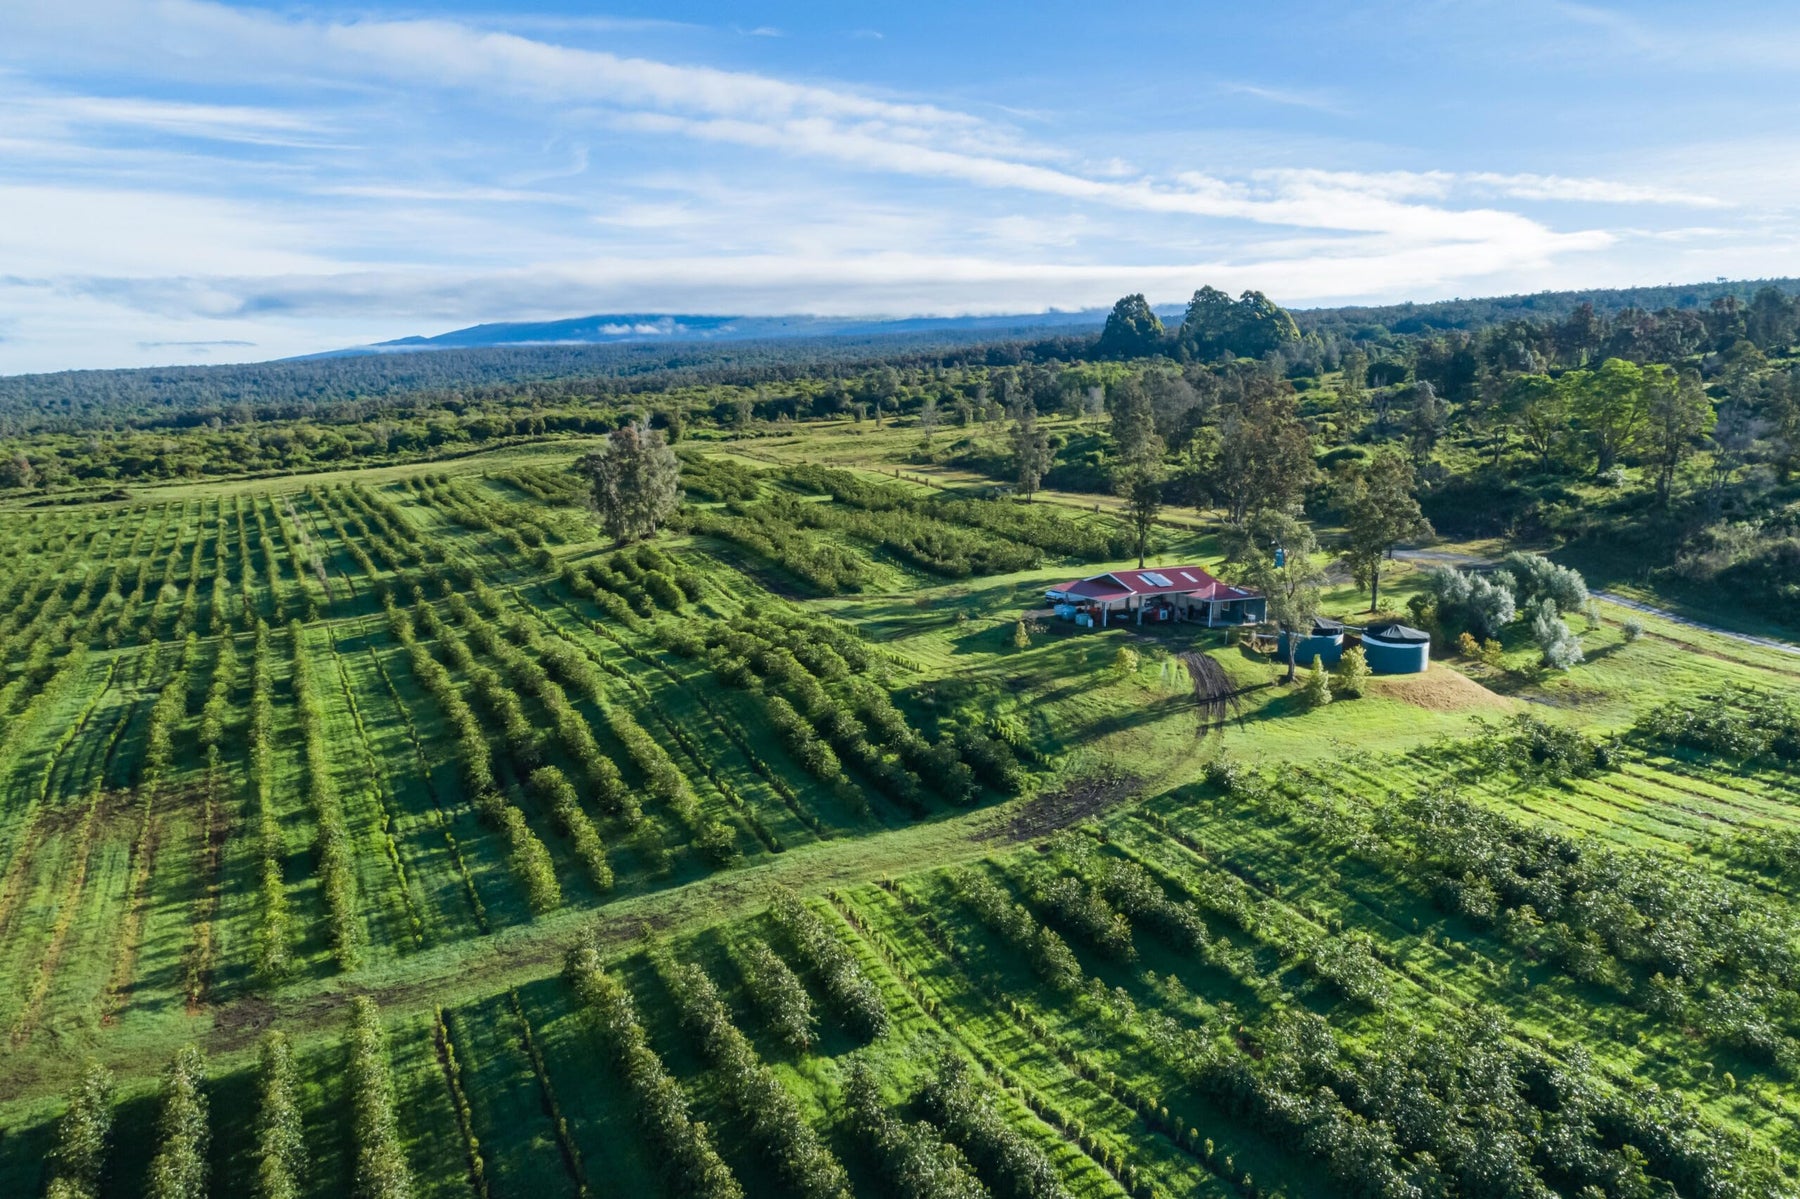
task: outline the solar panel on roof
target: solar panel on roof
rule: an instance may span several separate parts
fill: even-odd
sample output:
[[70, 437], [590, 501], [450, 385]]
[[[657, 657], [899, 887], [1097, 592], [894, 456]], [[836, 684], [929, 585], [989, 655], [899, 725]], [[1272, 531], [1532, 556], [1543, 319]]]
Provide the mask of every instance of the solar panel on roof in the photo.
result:
[[1158, 573], [1152, 572], [1142, 572], [1142, 577], [1154, 585], [1154, 586], [1163, 587], [1171, 586], [1170, 580]]
[[1184, 580], [1191, 582], [1199, 582], [1190, 572], [1182, 571], [1184, 572], [1179, 572]]

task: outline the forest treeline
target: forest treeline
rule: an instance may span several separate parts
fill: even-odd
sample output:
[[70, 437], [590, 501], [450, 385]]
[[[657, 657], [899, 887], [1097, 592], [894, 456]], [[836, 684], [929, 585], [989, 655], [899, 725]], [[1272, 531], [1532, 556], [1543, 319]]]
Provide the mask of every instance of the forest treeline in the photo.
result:
[[[1077, 328], [1046, 325], [1040, 337], [1002, 336], [982, 328], [758, 341], [519, 346], [321, 356], [258, 363], [91, 370], [0, 376], [0, 435], [89, 429], [180, 428], [222, 423], [320, 418], [355, 423], [376, 412], [521, 399], [548, 404], [727, 382], [775, 384], [814, 374], [853, 378], [880, 360], [905, 365], [994, 365], [1090, 357], [1098, 338]], [[1584, 304], [1603, 316], [1625, 311], [1701, 311], [1727, 296], [1746, 305], [1764, 287], [1789, 296], [1800, 293], [1800, 278], [1554, 292], [1383, 306], [1297, 309], [1290, 314], [1302, 334], [1367, 343], [1450, 330], [1474, 331], [1510, 320], [1561, 320]]]
[[1601, 547], [1626, 574], [1681, 587], [1730, 586], [1733, 596], [1779, 615], [1800, 598], [1800, 365], [1793, 354], [1800, 313], [1793, 280], [1290, 313], [1253, 290], [1234, 297], [1207, 286], [1167, 325], [1141, 295], [1120, 299], [1099, 334], [954, 346], [865, 342], [602, 347], [440, 353], [156, 372], [106, 372], [0, 380], [0, 489], [43, 497], [159, 480], [283, 473], [447, 456], [521, 439], [607, 433], [642, 419], [669, 438], [766, 435], [798, 420], [901, 423], [919, 432], [916, 459], [973, 468], [1030, 495], [1038, 487], [1127, 495], [1140, 530], [1166, 505], [1212, 510], [1239, 524], [1259, 510], [1303, 508], [1310, 518], [1343, 519], [1366, 478], [1401, 479], [1439, 532]]

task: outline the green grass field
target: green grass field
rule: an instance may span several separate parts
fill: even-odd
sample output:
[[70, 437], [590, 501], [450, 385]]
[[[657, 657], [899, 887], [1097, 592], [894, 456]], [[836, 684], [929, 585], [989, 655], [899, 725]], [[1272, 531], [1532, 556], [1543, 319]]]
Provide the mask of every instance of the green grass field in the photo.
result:
[[[1753, 1196], [1794, 1194], [1800, 1165], [1800, 925], [1796, 771], [1782, 744], [1748, 755], [1657, 734], [1641, 719], [1655, 708], [1728, 713], [1744, 696], [1800, 694], [1800, 660], [1689, 627], [1602, 605], [1571, 672], [1544, 671], [1517, 629], [1497, 667], [1440, 653], [1425, 676], [1376, 679], [1364, 696], [1308, 710], [1273, 660], [1192, 625], [1086, 631], [1049, 620], [1015, 647], [1016, 623], [1052, 583], [1122, 564], [1111, 502], [1051, 491], [1028, 509], [966, 473], [904, 463], [917, 434], [842, 423], [694, 451], [688, 518], [645, 548], [612, 549], [572, 497], [571, 440], [428, 466], [150, 489], [128, 502], [0, 509], [0, 1194], [44, 1194], [70, 1091], [90, 1060], [117, 1080], [100, 1194], [147, 1194], [161, 1142], [162, 1072], [183, 1044], [206, 1053], [212, 1194], [259, 1194], [269, 1090], [258, 1049], [270, 1029], [289, 1037], [305, 1152], [296, 1194], [367, 1193], [379, 1122], [352, 1083], [371, 1062], [391, 1108], [404, 1190], [417, 1195], [1382, 1195]], [[1220, 728], [1203, 728], [1178, 652], [1211, 653], [1241, 689], [1242, 711]], [[1212, 527], [1180, 513], [1159, 529], [1154, 564], [1218, 560]], [[850, 469], [874, 500], [830, 499], [795, 472], [804, 462]], [[372, 1058], [349, 1038], [352, 998], [376, 1003], [385, 1035]], [[1355, 617], [1366, 598], [1346, 583], [1327, 592], [1327, 613]], [[1397, 563], [1382, 606], [1400, 612], [1418, 577]], [[690, 965], [717, 987], [718, 1010], [702, 1011]]]

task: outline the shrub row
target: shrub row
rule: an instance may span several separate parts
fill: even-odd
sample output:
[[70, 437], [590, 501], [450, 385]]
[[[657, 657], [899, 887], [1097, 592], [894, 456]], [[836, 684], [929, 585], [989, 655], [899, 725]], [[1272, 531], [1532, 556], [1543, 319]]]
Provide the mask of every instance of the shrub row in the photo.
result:
[[484, 731], [448, 672], [417, 639], [411, 618], [404, 612], [390, 604], [386, 611], [389, 627], [396, 639], [407, 649], [414, 674], [436, 702], [454, 731], [460, 771], [465, 788], [478, 804], [495, 790], [490, 751]]
[[1672, 702], [1656, 708], [1639, 718], [1633, 729], [1641, 736], [1668, 746], [1686, 748], [1721, 757], [1734, 764], [1770, 759], [1783, 763], [1800, 762], [1800, 709], [1784, 698], [1742, 687], [1722, 694]]
[[560, 908], [562, 901], [561, 889], [555, 875], [554, 862], [548, 850], [528, 825], [522, 812], [513, 805], [495, 804], [492, 815], [508, 839], [508, 867], [524, 889], [530, 910], [536, 915]]
[[207, 1191], [209, 1127], [203, 1061], [197, 1048], [190, 1045], [179, 1050], [165, 1074], [158, 1128], [159, 1148], [150, 1165], [147, 1190], [152, 1199], [206, 1199]]
[[139, 782], [141, 787], [154, 788], [162, 783], [174, 757], [174, 736], [185, 716], [191, 666], [197, 654], [197, 639], [190, 633], [185, 643], [178, 665], [164, 684], [151, 708], [145, 736], [145, 746], [140, 764]]
[[657, 963], [684, 1025], [695, 1039], [723, 1089], [728, 1103], [747, 1124], [760, 1151], [791, 1191], [807, 1199], [849, 1199], [848, 1175], [816, 1132], [783, 1082], [762, 1062], [746, 1037], [735, 1027], [713, 981], [700, 965], [677, 964], [665, 958]]
[[1567, 726], [1547, 722], [1525, 712], [1500, 725], [1479, 721], [1477, 734], [1453, 748], [1471, 759], [1475, 778], [1508, 772], [1524, 782], [1550, 782], [1586, 777], [1617, 767], [1618, 751], [1617, 742], [1598, 742]]
[[[605, 696], [583, 654], [559, 638], [545, 640], [521, 620], [511, 621], [506, 632], [530, 653], [523, 653], [506, 639], [463, 596], [453, 595], [448, 602], [452, 614], [481, 650], [500, 664], [510, 682], [524, 693], [538, 699], [550, 714], [556, 738], [588, 777], [603, 805], [614, 811], [630, 806], [629, 821], [636, 823], [636, 809], [614, 764], [599, 748], [585, 719], [572, 707], [562, 685], [565, 680], [579, 687], [597, 707], [606, 710]], [[478, 579], [473, 586], [484, 607], [499, 613], [499, 603]]]
[[497, 672], [478, 662], [462, 638], [439, 618], [435, 608], [415, 589], [414, 606], [420, 629], [435, 640], [437, 646], [449, 663], [467, 680], [482, 708], [497, 725], [507, 757], [527, 773], [540, 761], [539, 730], [526, 715], [518, 697]]
[[[692, 838], [697, 851], [712, 864], [722, 865], [737, 856], [736, 838], [730, 826], [704, 812], [686, 776], [664, 748], [652, 737], [626, 708], [611, 701], [584, 655], [560, 638], [539, 638], [521, 622], [515, 622], [511, 630], [533, 648], [549, 672], [577, 687], [599, 711], [609, 731], [644, 780], [648, 794], [665, 805]], [[636, 802], [622, 799], [619, 804], [636, 816]]]
[[[595, 800], [606, 810], [634, 827], [642, 821], [641, 810], [614, 763], [600, 748], [586, 719], [570, 705], [563, 686], [572, 687], [600, 708], [605, 700], [602, 686], [586, 657], [576, 648], [559, 637], [544, 638], [521, 619], [508, 624], [507, 634], [527, 651], [520, 666], [522, 683], [528, 691], [537, 684], [535, 671], [544, 671], [549, 677], [536, 693], [548, 709], [554, 730], [563, 749], [577, 767]], [[485, 648], [490, 643], [472, 633]], [[493, 652], [501, 652], [497, 641]]]
[[952, 881], [959, 900], [989, 929], [1025, 958], [1042, 980], [1054, 990], [1069, 992], [1079, 986], [1082, 975], [1079, 963], [1059, 934], [1039, 924], [1027, 907], [1016, 902], [992, 879], [978, 869], [968, 868], [953, 876]]
[[919, 1094], [918, 1101], [929, 1119], [939, 1126], [985, 1177], [995, 1184], [999, 1199], [1067, 1199], [1067, 1192], [1058, 1179], [1054, 1167], [1042, 1150], [998, 1113], [990, 1097], [975, 1083], [966, 1060], [956, 1053], [947, 1051], [939, 1059], [936, 1072]]
[[960, 1149], [944, 1141], [928, 1120], [905, 1122], [887, 1108], [872, 1070], [859, 1058], [853, 1063], [843, 1096], [850, 1130], [868, 1150], [897, 1199], [987, 1199], [988, 1194]]
[[810, 1050], [815, 1038], [817, 1021], [809, 996], [797, 975], [764, 941], [754, 939], [733, 952], [747, 992], [771, 1030], [784, 1044], [797, 1051]]
[[97, 1062], [89, 1061], [70, 1095], [68, 1106], [58, 1126], [57, 1142], [50, 1160], [53, 1175], [48, 1194], [50, 1199], [98, 1199], [110, 1145], [113, 1116], [114, 1081], [111, 1073]]
[[763, 472], [732, 459], [707, 455], [697, 451], [685, 451], [680, 454], [680, 477], [682, 488], [690, 497], [713, 502], [753, 500], [760, 494]]
[[521, 1041], [532, 1067], [544, 1111], [551, 1120], [565, 1168], [575, 1185], [577, 1199], [587, 1199], [590, 1193], [580, 1152], [573, 1138], [569, 1124], [554, 1089], [542, 1051], [516, 987], [509, 989], [508, 1002], [521, 1034]]
[[295, 1199], [302, 1194], [307, 1159], [304, 1129], [297, 1099], [297, 1083], [291, 1047], [284, 1032], [273, 1028], [263, 1036], [259, 1051], [258, 1078], [259, 1102], [256, 1124], [257, 1193], [260, 1199]]
[[360, 957], [360, 930], [356, 921], [354, 880], [351, 865], [352, 849], [331, 767], [332, 755], [325, 735], [323, 707], [313, 686], [300, 624], [294, 621], [289, 630], [292, 649], [293, 686], [297, 717], [301, 729], [307, 793], [317, 824], [315, 849], [333, 953], [342, 970], [354, 969]]
[[865, 557], [825, 536], [805, 531], [764, 505], [732, 503], [726, 513], [687, 509], [678, 520], [681, 527], [694, 534], [726, 540], [767, 560], [820, 593], [831, 595], [855, 593], [874, 583], [875, 573]]
[[359, 1199], [408, 1199], [412, 1192], [412, 1179], [399, 1132], [393, 1086], [379, 1009], [367, 996], [355, 996], [351, 1001], [351, 1023], [348, 1037], [350, 1097], [355, 1149], [355, 1180]]
[[878, 986], [864, 972], [852, 953], [820, 918], [794, 894], [784, 889], [776, 891], [770, 913], [796, 957], [822, 988], [831, 1007], [857, 1037], [876, 1038], [885, 1035], [889, 1027], [889, 1013]]
[[474, 1131], [474, 1114], [464, 1086], [462, 1064], [456, 1053], [453, 1030], [443, 1009], [440, 1005], [435, 1011], [434, 1040], [451, 1098], [464, 1148], [472, 1186], [478, 1196], [487, 1199], [489, 1192], [485, 1162], [482, 1156], [480, 1143]]
[[256, 934], [258, 978], [266, 985], [285, 977], [290, 965], [289, 918], [282, 867], [284, 845], [272, 797], [273, 773], [273, 679], [268, 625], [258, 620], [253, 651], [248, 753], [250, 781], [254, 796], [259, 883], [258, 925]]
[[1202, 949], [1208, 941], [1206, 926], [1192, 900], [1178, 902], [1171, 899], [1142, 866], [1133, 861], [1110, 861], [1100, 868], [1098, 882], [1099, 892], [1135, 924], [1152, 932], [1179, 952], [1193, 952]]
[[661, 1161], [670, 1187], [677, 1193], [697, 1199], [741, 1199], [743, 1190], [717, 1152], [706, 1124], [693, 1120], [682, 1088], [653, 1049], [639, 1021], [629, 991], [605, 971], [593, 946], [581, 946], [570, 952], [565, 972], [578, 1000], [602, 1034], [631, 1091], [639, 1125], [652, 1144], [654, 1157]]
[[1073, 933], [1104, 955], [1117, 961], [1128, 962], [1135, 960], [1136, 950], [1132, 939], [1131, 922], [1123, 913], [1112, 908], [1100, 890], [1067, 874], [1052, 879], [1036, 888], [1033, 896], [1063, 928]]
[[606, 856], [604, 843], [592, 820], [581, 807], [575, 789], [559, 769], [553, 766], [540, 767], [530, 776], [529, 784], [538, 801], [547, 809], [560, 832], [570, 840], [571, 847], [597, 891], [608, 892], [614, 884], [614, 875]]
[[1010, 499], [981, 499], [935, 495], [926, 497], [902, 487], [871, 481], [850, 471], [809, 464], [788, 468], [780, 477], [791, 486], [815, 494], [827, 494], [840, 503], [873, 512], [905, 511], [988, 532], [1059, 555], [1096, 562], [1124, 557], [1132, 545], [1130, 532], [1113, 521], [1100, 522], [1071, 519], [1043, 505], [1033, 505]]
[[572, 594], [596, 604], [615, 622], [628, 628], [637, 628], [643, 617], [653, 614], [654, 607], [648, 596], [635, 589], [630, 591], [637, 604], [622, 593], [623, 584], [613, 584], [602, 566], [593, 562], [579, 567], [572, 563], [564, 563], [560, 573], [561, 582]]
[[1470, 1010], [1437, 1032], [1410, 1027], [1382, 1032], [1364, 1049], [1341, 1047], [1323, 1019], [1311, 1013], [1279, 1013], [1253, 1033], [1227, 1037], [1188, 1028], [1169, 1050], [1196, 1086], [1229, 1113], [1319, 1161], [1343, 1194], [1382, 1196], [1412, 1193], [1417, 1162], [1429, 1153], [1443, 1186], [1464, 1194], [1577, 1194], [1588, 1188], [1607, 1194], [1620, 1178], [1632, 1180], [1625, 1193], [1652, 1193], [1659, 1189], [1710, 1199], [1742, 1199], [1769, 1193], [1771, 1167], [1743, 1152], [1743, 1139], [1710, 1125], [1689, 1102], [1651, 1087], [1616, 1090], [1584, 1058], [1551, 1060], [1522, 1045], [1487, 1014]]
[[541, 503], [561, 505], [575, 502], [578, 497], [577, 489], [572, 479], [534, 469], [524, 468], [496, 476], [510, 485], [530, 495]]

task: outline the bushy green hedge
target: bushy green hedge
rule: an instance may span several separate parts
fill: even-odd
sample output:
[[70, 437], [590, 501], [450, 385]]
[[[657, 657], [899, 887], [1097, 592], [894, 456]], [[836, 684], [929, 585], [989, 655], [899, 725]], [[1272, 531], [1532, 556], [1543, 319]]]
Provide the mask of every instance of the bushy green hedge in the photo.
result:
[[411, 1199], [413, 1182], [398, 1128], [393, 1085], [379, 1009], [367, 996], [355, 996], [351, 1001], [351, 1024], [349, 1034], [349, 1063], [350, 1101], [355, 1147], [354, 1176], [358, 1199]]
[[850, 1129], [869, 1151], [896, 1199], [988, 1199], [988, 1194], [960, 1149], [944, 1141], [928, 1120], [904, 1121], [889, 1111], [876, 1080], [867, 1063], [858, 1058], [854, 1063], [843, 1095]]
[[58, 1128], [57, 1142], [50, 1159], [53, 1177], [49, 1192], [52, 1199], [98, 1199], [110, 1147], [113, 1113], [114, 1082], [111, 1072], [97, 1062], [90, 1061], [83, 1069]]
[[203, 1061], [198, 1049], [190, 1044], [178, 1051], [165, 1075], [158, 1127], [158, 1151], [150, 1165], [147, 1190], [152, 1199], [207, 1199], [209, 1126]]
[[749, 1040], [736, 1028], [710, 976], [697, 964], [677, 964], [665, 958], [658, 964], [684, 1025], [697, 1040], [731, 1106], [747, 1124], [758, 1149], [792, 1191], [804, 1199], [849, 1199], [849, 1181], [844, 1169], [819, 1136], [782, 1080], [760, 1060]]
[[1067, 1199], [1068, 1195], [1046, 1153], [997, 1112], [990, 1092], [976, 1082], [965, 1059], [949, 1050], [940, 1057], [935, 1073], [917, 1097], [928, 1118], [996, 1185], [997, 1199]]
[[259, 1104], [256, 1123], [256, 1157], [259, 1199], [296, 1199], [302, 1192], [301, 1181], [307, 1161], [304, 1130], [297, 1100], [297, 1088], [291, 1048], [285, 1034], [274, 1028], [265, 1035], [260, 1045], [258, 1071]]
[[770, 913], [796, 957], [824, 991], [829, 1004], [854, 1035], [864, 1038], [879, 1038], [889, 1030], [889, 1014], [879, 987], [867, 976], [851, 952], [820, 918], [790, 891], [777, 891]]
[[639, 1127], [650, 1140], [673, 1192], [696, 1199], [742, 1199], [742, 1188], [716, 1150], [709, 1129], [691, 1117], [688, 1101], [678, 1081], [670, 1075], [639, 1022], [631, 995], [624, 985], [605, 971], [594, 947], [581, 945], [570, 953], [564, 972], [582, 1007], [595, 1023], [631, 1091]]
[[774, 1034], [790, 1048], [801, 1051], [810, 1049], [815, 1039], [817, 1022], [808, 993], [796, 974], [764, 941], [755, 940], [742, 947], [735, 955], [747, 992]]

